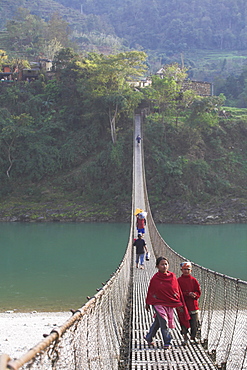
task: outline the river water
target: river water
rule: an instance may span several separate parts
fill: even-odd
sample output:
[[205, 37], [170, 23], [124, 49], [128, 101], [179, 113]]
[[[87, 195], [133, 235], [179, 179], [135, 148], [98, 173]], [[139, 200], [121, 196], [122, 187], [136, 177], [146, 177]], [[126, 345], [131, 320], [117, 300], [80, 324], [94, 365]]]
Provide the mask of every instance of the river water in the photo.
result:
[[156, 226], [164, 239], [170, 247], [183, 256], [200, 265], [210, 269], [232, 277], [238, 278], [243, 280], [247, 280], [247, 224], [233, 224], [211, 225], [189, 225], [161, 224]]
[[[130, 225], [121, 223], [0, 223], [0, 249], [1, 253], [0, 266], [0, 313], [7, 310], [26, 311], [61, 311], [80, 308], [86, 301], [86, 296], [94, 295], [103, 282], [107, 281], [119, 264], [125, 252], [129, 235]], [[213, 225], [202, 226], [196, 225], [184, 225], [162, 224], [157, 227], [168, 244], [179, 253], [191, 260], [208, 268], [243, 280], [247, 280], [246, 268], [247, 264], [247, 224]]]

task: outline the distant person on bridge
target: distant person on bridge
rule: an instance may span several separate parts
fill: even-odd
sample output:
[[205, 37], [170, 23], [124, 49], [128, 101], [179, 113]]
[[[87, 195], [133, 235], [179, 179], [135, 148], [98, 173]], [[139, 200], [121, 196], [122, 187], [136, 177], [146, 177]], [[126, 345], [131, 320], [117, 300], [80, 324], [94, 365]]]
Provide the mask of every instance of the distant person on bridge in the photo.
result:
[[146, 218], [146, 212], [141, 212], [135, 216], [137, 217], [136, 221], [136, 227], [139, 234], [140, 232], [143, 236], [145, 234]]
[[136, 139], [138, 147], [140, 145], [141, 139], [140, 135], [137, 135]]
[[[196, 343], [196, 336], [199, 325], [199, 309], [198, 300], [201, 294], [201, 290], [200, 285], [196, 278], [191, 275], [192, 267], [191, 262], [188, 261], [180, 263], [182, 274], [178, 279], [178, 282], [182, 292], [188, 310], [190, 315], [190, 338]], [[182, 334], [184, 338], [183, 344], [186, 345], [188, 341], [188, 329], [182, 325]]]
[[146, 310], [150, 311], [150, 306], [152, 304], [155, 315], [155, 319], [149, 331], [144, 338], [147, 342], [149, 346], [154, 344], [153, 342], [153, 338], [160, 327], [165, 349], [170, 349], [172, 337], [168, 328], [173, 328], [175, 327], [173, 307], [177, 309], [179, 321], [181, 326], [183, 325], [187, 328], [189, 328], [189, 324], [190, 316], [184, 301], [182, 293], [179, 287], [178, 281], [175, 274], [169, 271], [169, 260], [165, 257], [159, 257], [156, 261], [156, 267], [158, 268], [158, 272], [152, 277], [150, 281], [146, 298]]
[[148, 252], [145, 240], [143, 239], [142, 238], [142, 233], [138, 234], [138, 239], [135, 240], [133, 244], [133, 246], [136, 246], [136, 267], [137, 269], [140, 261], [140, 268], [143, 269], [144, 269], [144, 261], [145, 251], [146, 253]]

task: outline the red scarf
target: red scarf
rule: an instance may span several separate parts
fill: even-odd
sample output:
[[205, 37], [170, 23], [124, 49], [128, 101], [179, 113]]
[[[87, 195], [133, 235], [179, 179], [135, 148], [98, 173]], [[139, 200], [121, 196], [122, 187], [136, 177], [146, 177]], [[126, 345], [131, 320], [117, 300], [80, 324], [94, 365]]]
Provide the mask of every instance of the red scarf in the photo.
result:
[[175, 274], [169, 271], [165, 274], [158, 271], [151, 279], [148, 289], [146, 300], [146, 304], [151, 305], [163, 305], [168, 307], [177, 308], [178, 317], [181, 325], [183, 325], [188, 328], [189, 326], [190, 315], [189, 314], [186, 306]]

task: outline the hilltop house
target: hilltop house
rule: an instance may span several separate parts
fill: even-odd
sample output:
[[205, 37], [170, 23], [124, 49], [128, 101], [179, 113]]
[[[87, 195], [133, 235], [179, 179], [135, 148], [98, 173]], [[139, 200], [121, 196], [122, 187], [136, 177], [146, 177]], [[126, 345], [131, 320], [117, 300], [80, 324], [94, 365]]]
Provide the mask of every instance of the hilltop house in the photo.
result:
[[52, 66], [52, 61], [47, 59], [39, 59], [39, 61], [37, 62], [30, 62], [30, 64], [31, 68], [23, 68], [21, 69], [15, 68], [15, 70], [12, 70], [10, 65], [3, 65], [2, 70], [1, 72], [0, 70], [0, 80], [3, 82], [13, 82], [14, 79], [20, 81], [29, 81], [37, 79], [39, 75], [42, 70], [46, 72], [47, 73], [51, 72]]
[[0, 71], [0, 79], [1, 81], [5, 81], [12, 80], [12, 76], [13, 72], [12, 73], [11, 69], [9, 65], [3, 65], [2, 67], [2, 71]]
[[[198, 95], [203, 96], [212, 96], [213, 94], [213, 84], [208, 82], [198, 81], [189, 80], [185, 80], [183, 83], [182, 88], [182, 92], [191, 89], [189, 90], [194, 90]], [[162, 78], [163, 78], [164, 74], [164, 69], [163, 67], [161, 68], [155, 73]]]
[[[185, 80], [182, 85], [182, 91], [180, 92], [183, 92], [190, 89], [190, 90], [194, 90], [198, 95], [203, 96], [212, 96], [213, 94], [213, 84], [208, 82], [198, 81], [189, 80]], [[146, 77], [148, 78], [141, 79], [137, 81], [129, 81], [129, 83], [132, 87], [137, 88], [143, 88], [148, 86], [151, 85], [152, 81], [150, 77]], [[164, 74], [164, 68], [162, 68], [156, 72], [156, 75], [160, 76], [160, 78], [163, 78]]]

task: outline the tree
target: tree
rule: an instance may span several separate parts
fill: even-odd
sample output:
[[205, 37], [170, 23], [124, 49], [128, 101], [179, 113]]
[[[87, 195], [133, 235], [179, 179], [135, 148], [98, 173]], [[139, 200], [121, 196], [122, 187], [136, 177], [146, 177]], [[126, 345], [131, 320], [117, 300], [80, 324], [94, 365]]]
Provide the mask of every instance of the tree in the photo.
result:
[[30, 66], [29, 62], [25, 59], [22, 59], [17, 57], [12, 59], [11, 60], [10, 58], [9, 63], [11, 66], [14, 76], [17, 78], [19, 72], [25, 68], [30, 68]]
[[1, 49], [0, 50], [0, 66], [1, 68], [2, 64], [6, 63], [6, 62], [8, 58], [8, 57], [5, 51]]
[[186, 68], [180, 67], [177, 63], [173, 63], [175, 64], [165, 65], [161, 70], [161, 74], [152, 77], [152, 84], [148, 88], [144, 89], [144, 94], [146, 98], [150, 103], [151, 111], [156, 113], [156, 119], [160, 120], [165, 128], [168, 120], [176, 120], [177, 125], [179, 114], [186, 109], [187, 109], [197, 94], [192, 90], [183, 91], [183, 83], [187, 76], [187, 72]]
[[60, 74], [62, 70], [66, 69], [73, 60], [77, 57], [78, 57], [74, 52], [72, 48], [62, 48], [55, 53], [53, 61], [53, 69], [58, 73], [56, 74]]
[[28, 134], [33, 131], [30, 130], [30, 126], [33, 121], [32, 117], [28, 114], [23, 113], [18, 116], [10, 115], [6, 109], [2, 109], [1, 115], [0, 126], [0, 140], [1, 146], [4, 150], [6, 152], [9, 165], [6, 171], [7, 176], [10, 177], [10, 172], [13, 165], [14, 159], [13, 154], [15, 147], [16, 142], [19, 137]]
[[176, 105], [176, 101], [180, 99], [181, 95], [182, 87], [183, 82], [187, 76], [186, 69], [180, 66], [176, 63], [164, 66], [161, 70], [161, 74], [152, 77], [152, 85], [145, 90], [145, 94], [150, 101], [154, 109], [160, 113], [168, 115], [168, 111], [173, 111]]
[[7, 31], [6, 42], [10, 50], [17, 51], [23, 55], [32, 56], [38, 56], [43, 46], [43, 41], [45, 25], [45, 22], [37, 16], [30, 14], [29, 10], [23, 8], [19, 8], [15, 17], [11, 20], [7, 21], [6, 27]]
[[199, 128], [202, 130], [207, 130], [211, 127], [218, 125], [218, 114], [225, 100], [224, 94], [220, 94], [220, 96], [203, 97], [197, 97], [191, 105], [190, 110], [190, 114], [188, 118], [188, 122], [190, 126]]
[[[87, 93], [90, 97], [92, 99], [100, 104], [109, 121], [112, 141], [115, 145], [117, 138], [117, 123], [121, 114], [128, 113], [136, 107], [141, 98], [141, 93], [135, 92], [128, 82], [137, 77], [142, 75], [146, 69], [144, 63], [146, 59], [146, 53], [134, 51], [132, 52], [128, 52], [105, 56], [104, 55], [90, 54], [87, 63], [87, 67], [90, 68], [90, 75], [87, 86]], [[81, 67], [85, 69], [85, 65]]]
[[14, 18], [6, 22], [6, 27], [7, 31], [6, 36], [4, 36], [6, 46], [9, 50], [21, 53], [22, 56], [32, 57], [38, 57], [43, 54], [46, 57], [53, 57], [55, 52], [56, 52], [63, 47], [68, 47], [72, 44], [69, 38], [71, 34], [71, 30], [68, 23], [57, 14], [55, 12], [47, 23], [36, 15], [31, 14], [29, 10], [23, 8], [19, 8]]
[[60, 44], [62, 47], [67, 48], [71, 46], [71, 42], [70, 42], [69, 38], [72, 32], [71, 28], [70, 30], [69, 24], [59, 15], [60, 14], [54, 13], [51, 17], [47, 24], [46, 29], [45, 38], [47, 42], [51, 42], [52, 40], [56, 40], [56, 42]]
[[62, 49], [62, 45], [60, 41], [58, 41], [56, 37], [49, 41], [45, 41], [44, 44], [43, 53], [45, 57], [45, 58], [49, 59], [53, 61], [55, 55]]

